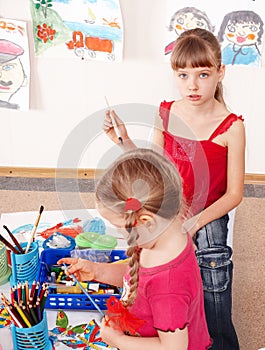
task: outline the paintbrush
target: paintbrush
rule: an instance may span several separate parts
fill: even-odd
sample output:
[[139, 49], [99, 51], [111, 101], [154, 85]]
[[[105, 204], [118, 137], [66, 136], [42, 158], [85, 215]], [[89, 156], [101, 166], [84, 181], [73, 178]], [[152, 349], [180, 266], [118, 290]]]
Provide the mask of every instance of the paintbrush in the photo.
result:
[[20, 254], [20, 252], [11, 244], [0, 234], [0, 241], [6, 246], [14, 253], [16, 254]]
[[[95, 301], [93, 299], [82, 285], [77, 279], [74, 275], [75, 274], [69, 274], [69, 275], [77, 284], [84, 293], [86, 295], [93, 305], [99, 312], [103, 317], [105, 316], [103, 312], [99, 307]], [[65, 268], [65, 270], [68, 270], [68, 268], [66, 264], [63, 264], [63, 265]]]
[[4, 226], [3, 224], [3, 227], [8, 233], [10, 237], [13, 241], [16, 246], [23, 255], [24, 251], [19, 243], [15, 237], [12, 233], [5, 224]]
[[28, 241], [27, 248], [26, 246], [25, 253], [28, 253], [31, 243], [34, 241], [34, 237], [40, 220], [41, 215], [44, 209], [45, 208], [41, 205], [38, 216], [35, 223], [33, 228], [31, 232], [30, 239]]
[[[122, 142], [123, 144], [123, 140], [119, 133], [119, 131], [117, 125], [117, 124], [113, 118], [112, 119], [112, 123], [114, 120], [113, 126], [115, 127], [116, 125], [116, 131], [118, 138], [121, 144]], [[104, 96], [105, 98], [106, 104], [108, 108], [109, 111], [111, 111], [111, 108], [108, 100], [106, 96]]]

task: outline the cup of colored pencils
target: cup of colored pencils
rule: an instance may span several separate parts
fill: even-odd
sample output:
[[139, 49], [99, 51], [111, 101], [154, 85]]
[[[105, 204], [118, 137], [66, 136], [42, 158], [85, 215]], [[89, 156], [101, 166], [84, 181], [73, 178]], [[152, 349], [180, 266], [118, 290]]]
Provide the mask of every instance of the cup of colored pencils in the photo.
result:
[[4, 305], [12, 320], [12, 337], [14, 348], [15, 350], [29, 349], [51, 350], [52, 346], [48, 336], [48, 327], [45, 309], [45, 304], [48, 294], [48, 287], [44, 282], [41, 286], [39, 282], [34, 281], [30, 287], [28, 281], [23, 282], [25, 283], [19, 283], [11, 288], [10, 296], [11, 296], [10, 300], [1, 292], [1, 298]]

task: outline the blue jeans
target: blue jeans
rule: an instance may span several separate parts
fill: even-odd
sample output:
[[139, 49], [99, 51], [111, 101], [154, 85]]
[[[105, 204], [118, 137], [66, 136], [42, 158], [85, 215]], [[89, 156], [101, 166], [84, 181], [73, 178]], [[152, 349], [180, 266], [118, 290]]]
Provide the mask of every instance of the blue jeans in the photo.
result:
[[200, 267], [204, 291], [204, 298], [206, 318], [210, 335], [213, 340], [213, 344], [210, 350], [239, 350], [239, 345], [236, 333], [232, 321], [232, 278], [233, 264], [231, 260], [232, 250], [227, 244], [228, 225], [229, 216], [226, 215], [207, 224], [197, 232], [195, 239], [195, 243], [198, 249], [196, 252], [197, 259]]

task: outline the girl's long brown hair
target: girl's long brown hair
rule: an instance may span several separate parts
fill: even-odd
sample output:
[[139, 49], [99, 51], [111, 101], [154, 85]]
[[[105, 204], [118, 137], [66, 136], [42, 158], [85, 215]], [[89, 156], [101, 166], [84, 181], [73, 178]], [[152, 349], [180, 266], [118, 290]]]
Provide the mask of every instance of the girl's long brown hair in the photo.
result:
[[[215, 67], [218, 71], [220, 68], [222, 63], [222, 59], [221, 48], [219, 43], [217, 39], [213, 33], [207, 30], [199, 28], [195, 28], [182, 33], [176, 40], [174, 46], [171, 56], [171, 66], [174, 71], [178, 70], [179, 68], [194, 67]], [[221, 103], [225, 105], [225, 102], [223, 96], [223, 87], [221, 81], [217, 85], [214, 97]]]
[[[96, 188], [96, 200], [103, 206], [117, 213], [124, 215], [125, 221], [125, 226], [129, 234], [127, 241], [128, 245], [127, 254], [130, 258], [129, 260], [130, 272], [130, 290], [129, 297], [126, 304], [131, 305], [137, 294], [139, 261], [140, 250], [137, 246], [138, 232], [134, 227], [134, 225], [143, 208], [154, 214], [158, 215], [169, 220], [169, 221], [178, 215], [182, 207], [182, 186], [179, 174], [175, 166], [164, 157], [157, 153], [149, 149], [138, 149], [127, 152], [116, 160], [103, 175], [99, 181]], [[139, 212], [129, 211], [125, 212], [124, 207], [127, 199], [132, 197], [137, 198], [141, 203], [142, 206]]]

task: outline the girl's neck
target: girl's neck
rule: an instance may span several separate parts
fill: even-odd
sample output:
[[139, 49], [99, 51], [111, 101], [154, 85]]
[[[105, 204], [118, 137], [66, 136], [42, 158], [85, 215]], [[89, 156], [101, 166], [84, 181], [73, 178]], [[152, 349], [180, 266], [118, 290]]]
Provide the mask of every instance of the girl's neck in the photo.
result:
[[182, 233], [182, 224], [180, 220], [174, 220], [167, 230], [161, 234], [154, 243], [151, 248], [147, 249], [142, 249], [140, 260], [140, 266], [147, 268], [158, 266], [164, 264], [171, 261], [177, 257], [185, 248], [187, 244], [187, 234]]
[[205, 119], [212, 118], [217, 115], [224, 114], [225, 114], [227, 110], [226, 107], [215, 99], [213, 99], [201, 105], [198, 105], [194, 106], [188, 103], [187, 104], [185, 100], [180, 100], [176, 101], [173, 105], [173, 111], [177, 115], [185, 120], [186, 119], [193, 119], [194, 121], [194, 117], [199, 118]]

